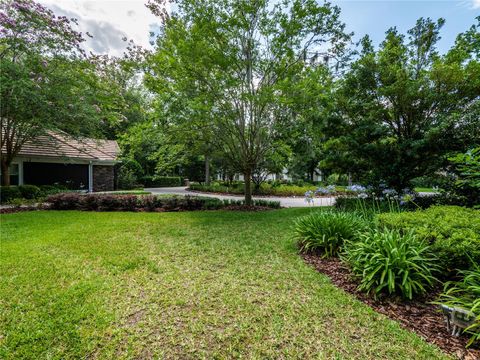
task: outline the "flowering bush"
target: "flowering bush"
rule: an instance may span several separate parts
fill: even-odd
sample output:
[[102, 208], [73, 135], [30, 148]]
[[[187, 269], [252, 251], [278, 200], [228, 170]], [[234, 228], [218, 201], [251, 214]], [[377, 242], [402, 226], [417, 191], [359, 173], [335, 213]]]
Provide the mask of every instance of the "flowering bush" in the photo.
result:
[[353, 184], [355, 185], [347, 186], [346, 190], [349, 192], [360, 193], [366, 193], [367, 191], [367, 190], [364, 186], [357, 184]]

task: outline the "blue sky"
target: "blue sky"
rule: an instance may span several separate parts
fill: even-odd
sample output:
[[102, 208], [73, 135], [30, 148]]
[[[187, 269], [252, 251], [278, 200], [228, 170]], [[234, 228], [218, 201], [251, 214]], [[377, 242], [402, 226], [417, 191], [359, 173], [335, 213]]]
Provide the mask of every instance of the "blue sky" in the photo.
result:
[[355, 32], [355, 40], [359, 40], [364, 34], [369, 34], [376, 46], [384, 39], [385, 31], [392, 26], [396, 26], [400, 32], [406, 34], [407, 30], [413, 27], [418, 17], [429, 17], [435, 20], [442, 16], [446, 21], [441, 33], [442, 38], [438, 45], [438, 50], [442, 53], [446, 52], [454, 43], [457, 34], [466, 30], [475, 23], [475, 17], [480, 15], [480, 0], [463, 0], [458, 1], [452, 0], [437, 1], [431, 0], [418, 1], [404, 0], [334, 0], [333, 3], [341, 7], [342, 11], [342, 19], [347, 25], [347, 30]]

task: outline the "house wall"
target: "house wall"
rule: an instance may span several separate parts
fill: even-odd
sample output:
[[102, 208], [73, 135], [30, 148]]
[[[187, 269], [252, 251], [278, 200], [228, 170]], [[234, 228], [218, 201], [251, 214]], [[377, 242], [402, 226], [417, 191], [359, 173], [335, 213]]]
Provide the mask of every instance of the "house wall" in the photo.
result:
[[110, 191], [114, 190], [115, 179], [114, 166], [106, 165], [93, 165], [93, 192], [104, 191]]

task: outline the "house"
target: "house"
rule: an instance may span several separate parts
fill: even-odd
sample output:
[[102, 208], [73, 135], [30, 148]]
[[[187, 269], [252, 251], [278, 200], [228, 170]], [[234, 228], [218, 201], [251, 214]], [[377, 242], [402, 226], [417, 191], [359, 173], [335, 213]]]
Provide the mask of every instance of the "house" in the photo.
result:
[[108, 140], [100, 140], [88, 138], [73, 138], [64, 133], [56, 132], [48, 132], [47, 134], [38, 136], [34, 139], [25, 143], [13, 161], [10, 170], [10, 179], [11, 185], [21, 185], [25, 184], [40, 185], [50, 185], [57, 184], [66, 185], [72, 189], [95, 191], [107, 191], [115, 189], [115, 166], [119, 153], [119, 148], [116, 141]]

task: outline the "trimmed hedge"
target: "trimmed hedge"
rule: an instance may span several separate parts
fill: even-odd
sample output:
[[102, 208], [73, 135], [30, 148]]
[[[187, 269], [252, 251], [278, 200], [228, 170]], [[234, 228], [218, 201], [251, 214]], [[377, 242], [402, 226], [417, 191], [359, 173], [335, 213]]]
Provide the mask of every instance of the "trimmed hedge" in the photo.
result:
[[[55, 210], [72, 210], [95, 211], [175, 211], [212, 210], [221, 209], [230, 206], [244, 206], [243, 200], [221, 200], [216, 198], [187, 196], [183, 197], [163, 197], [151, 195], [142, 196], [128, 195], [92, 194], [65, 193], [51, 196], [47, 198], [46, 202], [50, 204], [50, 209]], [[281, 203], [263, 200], [253, 201], [253, 206], [258, 206], [272, 208], [279, 208]]]
[[8, 203], [14, 200], [40, 200], [46, 196], [63, 192], [68, 191], [65, 186], [57, 185], [42, 185], [38, 186], [34, 185], [22, 185], [18, 186], [0, 186], [0, 204]]
[[421, 210], [413, 212], [393, 213], [378, 214], [376, 219], [380, 227], [385, 227], [389, 229], [397, 229], [405, 233], [412, 230], [417, 236], [426, 240], [432, 245], [432, 249], [440, 259], [444, 269], [447, 273], [443, 275], [449, 275], [456, 269], [467, 269], [471, 267], [472, 263], [480, 263], [480, 211], [456, 206], [434, 206], [426, 210]]
[[159, 176], [153, 177], [147, 176], [143, 178], [143, 182], [145, 187], [179, 187], [184, 185], [184, 181], [182, 177], [175, 176], [169, 177], [171, 176]]

